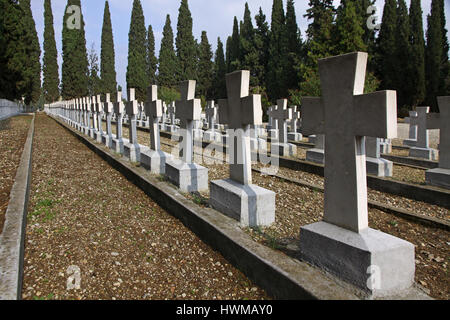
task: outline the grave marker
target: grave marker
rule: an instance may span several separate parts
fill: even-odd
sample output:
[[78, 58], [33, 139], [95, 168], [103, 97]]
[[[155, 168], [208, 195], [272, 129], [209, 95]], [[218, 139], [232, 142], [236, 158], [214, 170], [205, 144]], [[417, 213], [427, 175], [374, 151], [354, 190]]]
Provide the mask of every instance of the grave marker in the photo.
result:
[[127, 114], [129, 118], [129, 143], [124, 143], [124, 156], [130, 159], [131, 162], [140, 162], [140, 146], [138, 143], [137, 138], [136, 117], [138, 113], [138, 102], [135, 98], [135, 89], [131, 87], [128, 91], [128, 101], [125, 106]]
[[437, 160], [437, 150], [429, 148], [429, 134], [427, 126], [427, 116], [431, 107], [417, 107], [416, 109], [418, 117], [417, 118], [418, 132], [417, 141], [415, 146], [410, 148], [409, 155], [411, 157], [417, 158], [421, 158], [434, 161]]

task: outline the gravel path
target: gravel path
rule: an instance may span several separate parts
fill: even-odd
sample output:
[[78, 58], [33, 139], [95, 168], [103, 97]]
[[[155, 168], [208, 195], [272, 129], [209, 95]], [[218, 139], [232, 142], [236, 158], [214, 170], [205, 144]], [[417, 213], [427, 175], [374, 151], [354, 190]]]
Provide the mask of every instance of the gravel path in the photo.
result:
[[[26, 236], [23, 294], [23, 299], [267, 299], [267, 295], [253, 284], [240, 272], [228, 263], [224, 258], [201, 241], [188, 229], [157, 205], [140, 190], [51, 119], [43, 115], [36, 117], [35, 144], [33, 154], [33, 177]], [[81, 272], [81, 285], [79, 290], [67, 290], [67, 280], [74, 272], [67, 269], [71, 266], [77, 266]]]
[[17, 116], [1, 121], [0, 122], [0, 234], [3, 230], [4, 220], [9, 201], [11, 189], [13, 185], [17, 169], [20, 163], [22, 153], [32, 119], [30, 116]]

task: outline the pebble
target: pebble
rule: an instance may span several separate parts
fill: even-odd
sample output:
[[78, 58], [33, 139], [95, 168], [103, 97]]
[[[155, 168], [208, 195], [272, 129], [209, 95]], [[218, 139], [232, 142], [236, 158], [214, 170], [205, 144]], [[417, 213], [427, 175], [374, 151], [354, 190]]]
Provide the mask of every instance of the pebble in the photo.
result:
[[119, 253], [115, 252], [111, 252], [111, 255], [115, 257], [119, 256]]

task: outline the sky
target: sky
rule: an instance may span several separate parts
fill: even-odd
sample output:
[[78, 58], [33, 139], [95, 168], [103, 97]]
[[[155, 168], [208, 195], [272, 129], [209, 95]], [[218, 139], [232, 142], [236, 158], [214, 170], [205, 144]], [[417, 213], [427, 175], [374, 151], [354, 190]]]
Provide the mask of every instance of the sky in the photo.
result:
[[[193, 31], [195, 39], [200, 39], [201, 32], [205, 30], [214, 51], [217, 45], [217, 37], [220, 37], [224, 45], [228, 36], [232, 34], [233, 20], [235, 15], [239, 21], [243, 19], [245, 0], [189, 0], [189, 6], [193, 19]], [[126, 74], [128, 50], [128, 38], [133, 0], [109, 0], [114, 37], [117, 80], [118, 84], [126, 89]], [[174, 36], [176, 38], [176, 31], [178, 12], [181, 0], [141, 0], [144, 12], [146, 27], [151, 24], [154, 32], [157, 57], [159, 52], [166, 15], [170, 14]], [[81, 8], [85, 23], [86, 41], [88, 50], [93, 46], [100, 57], [101, 34], [105, 0], [81, 0]], [[61, 39], [64, 11], [67, 0], [52, 0], [55, 34], [58, 53], [58, 64], [61, 69], [62, 57], [61, 53], [62, 43]], [[44, 0], [31, 0], [33, 16], [36, 23], [36, 28], [42, 49], [44, 26]], [[269, 24], [271, 16], [271, 11], [273, 0], [247, 0], [252, 17], [256, 15], [261, 7]], [[295, 5], [298, 24], [304, 39], [309, 20], [303, 17], [308, 7], [308, 0], [296, 0]], [[426, 17], [430, 12], [431, 0], [421, 0], [424, 16], [424, 28], [426, 28]], [[450, 0], [444, 0], [447, 28], [450, 32]], [[376, 0], [378, 21], [380, 24], [384, 4], [384, 0]], [[335, 7], [339, 6], [340, 0], [334, 0]], [[282, 1], [286, 8], [286, 0]], [[408, 7], [410, 1], [406, 0]], [[253, 19], [253, 25], [257, 25]]]

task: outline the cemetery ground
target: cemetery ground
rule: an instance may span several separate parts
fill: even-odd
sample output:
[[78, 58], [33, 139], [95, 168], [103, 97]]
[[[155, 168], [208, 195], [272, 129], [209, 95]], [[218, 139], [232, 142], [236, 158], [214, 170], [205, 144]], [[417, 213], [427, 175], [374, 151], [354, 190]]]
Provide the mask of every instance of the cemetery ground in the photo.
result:
[[[220, 255], [205, 244], [180, 222], [162, 209], [139, 189], [48, 116], [36, 115], [33, 156], [33, 172], [25, 242], [23, 299], [225, 299], [265, 299], [269, 298], [263, 291], [255, 286], [239, 271], [232, 266]], [[68, 266], [78, 266], [81, 271], [81, 286], [79, 290], [66, 290]]]
[[18, 168], [32, 118], [31, 116], [19, 116], [0, 121], [0, 233], [2, 232], [3, 228], [6, 211], [8, 206], [11, 189], [13, 185], [17, 169]]
[[[369, 223], [370, 227], [409, 241], [416, 246], [416, 281], [432, 297], [438, 299], [450, 299], [449, 254], [450, 250], [449, 231], [404, 219], [373, 208], [369, 208]], [[296, 256], [300, 227], [322, 220], [323, 212], [323, 193], [307, 187], [298, 185], [286, 180], [253, 172], [253, 179], [255, 184], [272, 191], [276, 192], [276, 221], [272, 226], [264, 228], [246, 229], [254, 240], [292, 256]], [[369, 189], [367, 199], [423, 215], [450, 221], [450, 211], [446, 208]], [[278, 175], [307, 182], [323, 188], [323, 177], [308, 173], [279, 167]], [[394, 171], [401, 172], [392, 178], [419, 184], [424, 184], [424, 170], [395, 165]], [[209, 181], [229, 178], [229, 166], [225, 164], [209, 164], [203, 161], [202, 165], [209, 169]], [[209, 192], [198, 195], [185, 195], [200, 205], [208, 206]], [[177, 142], [161, 137], [161, 146], [163, 151], [170, 153]], [[138, 142], [142, 145], [149, 146], [149, 133], [138, 129]], [[124, 138], [128, 138], [128, 128], [123, 127]], [[254, 163], [253, 169], [261, 169], [263, 165]], [[220, 158], [225, 157], [216, 151], [212, 156]], [[197, 154], [201, 153], [200, 148], [194, 148]], [[112, 132], [115, 133], [115, 125]]]

